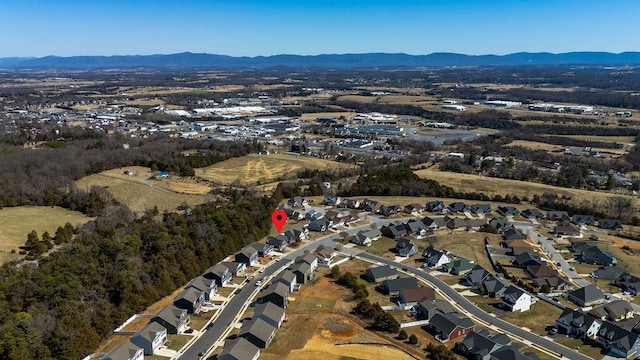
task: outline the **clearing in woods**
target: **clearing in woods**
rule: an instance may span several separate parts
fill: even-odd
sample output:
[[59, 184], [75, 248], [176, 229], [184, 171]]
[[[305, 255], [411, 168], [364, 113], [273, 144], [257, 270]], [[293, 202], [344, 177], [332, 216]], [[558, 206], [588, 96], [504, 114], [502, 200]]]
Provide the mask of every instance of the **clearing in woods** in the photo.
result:
[[[149, 168], [136, 166], [128, 167], [110, 170], [87, 176], [75, 182], [77, 188], [87, 191], [93, 186], [103, 187], [111, 193], [117, 201], [127, 205], [133, 211], [140, 212], [157, 206], [160, 212], [166, 211], [174, 211], [183, 203], [193, 206], [213, 200], [213, 195], [208, 194], [210, 187], [192, 181], [171, 176], [167, 178], [157, 179], [152, 178], [153, 173]], [[125, 174], [127, 170], [129, 175]]]
[[[20, 246], [24, 245], [27, 238], [27, 234], [33, 230], [37, 231], [39, 238], [45, 230], [53, 237], [58, 227], [63, 226], [68, 222], [75, 227], [84, 224], [93, 219], [79, 212], [69, 210], [59, 207], [37, 206], [22, 206], [20, 207], [9, 207], [0, 209], [0, 246], [0, 263], [2, 263], [19, 258], [18, 252]], [[11, 253], [12, 250], [16, 250], [16, 254]]]
[[218, 163], [208, 167], [196, 169], [196, 176], [216, 182], [229, 184], [238, 181], [245, 184], [254, 184], [258, 182], [264, 182], [276, 180], [284, 177], [287, 175], [295, 176], [296, 172], [302, 169], [311, 169], [324, 170], [333, 168], [337, 169], [350, 168], [354, 168], [357, 166], [302, 155], [276, 154], [265, 155], [251, 154], [246, 156], [229, 159]]

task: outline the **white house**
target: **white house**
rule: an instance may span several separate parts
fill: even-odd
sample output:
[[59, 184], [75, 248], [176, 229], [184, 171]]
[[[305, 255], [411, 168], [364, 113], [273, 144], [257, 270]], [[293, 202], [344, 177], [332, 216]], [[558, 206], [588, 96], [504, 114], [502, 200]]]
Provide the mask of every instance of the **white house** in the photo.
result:
[[520, 312], [528, 311], [531, 307], [532, 303], [532, 299], [531, 295], [520, 289], [514, 286], [509, 286], [503, 295], [502, 301], [503, 308], [509, 310], [507, 311], [515, 312], [519, 311]]
[[446, 250], [440, 251], [434, 249], [431, 247], [426, 249], [424, 253], [423, 253], [425, 260], [424, 266], [428, 268], [440, 268], [442, 265], [447, 264], [452, 261], [449, 254]]
[[133, 336], [130, 341], [143, 349], [145, 355], [154, 355], [167, 341], [167, 329], [158, 323], [156, 322], [151, 322], [140, 330], [140, 331]]

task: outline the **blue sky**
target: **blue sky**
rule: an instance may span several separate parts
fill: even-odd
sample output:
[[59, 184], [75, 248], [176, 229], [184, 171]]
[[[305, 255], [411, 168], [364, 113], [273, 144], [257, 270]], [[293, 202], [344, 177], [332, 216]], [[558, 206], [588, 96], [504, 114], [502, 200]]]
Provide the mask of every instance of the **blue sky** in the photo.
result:
[[471, 54], [504, 54], [522, 51], [538, 52], [599, 51], [619, 52], [640, 50], [640, 1], [634, 0], [457, 0], [386, 0], [296, 0], [232, 0], [226, 1], [204, 0], [38, 0], [0, 0], [0, 57], [20, 56], [73, 55], [164, 54], [188, 51], [243, 56], [286, 54], [308, 55], [334, 53], [396, 52], [412, 54], [428, 54], [434, 52], [453, 52]]

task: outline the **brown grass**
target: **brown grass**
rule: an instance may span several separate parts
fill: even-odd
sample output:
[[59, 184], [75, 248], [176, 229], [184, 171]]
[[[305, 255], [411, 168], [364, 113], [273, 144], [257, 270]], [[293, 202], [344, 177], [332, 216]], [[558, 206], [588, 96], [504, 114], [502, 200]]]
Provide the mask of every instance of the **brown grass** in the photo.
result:
[[57, 228], [64, 225], [68, 222], [77, 227], [93, 219], [79, 212], [69, 210], [59, 207], [53, 207], [41, 206], [37, 207], [25, 206], [19, 207], [9, 207], [0, 209], [0, 245], [0, 261], [3, 262], [19, 258], [18, 254], [11, 254], [12, 249], [19, 253], [19, 247], [23, 245], [27, 238], [27, 234], [33, 230], [37, 231], [39, 238], [45, 230], [53, 237]]
[[609, 199], [618, 195], [606, 192], [566, 188], [536, 183], [505, 179], [493, 178], [472, 174], [463, 174], [439, 171], [432, 168], [414, 171], [420, 177], [436, 180], [441, 184], [449, 186], [458, 191], [463, 191], [467, 192], [472, 191], [484, 193], [489, 196], [493, 196], [497, 194], [504, 195], [516, 195], [520, 197], [526, 196], [531, 199], [536, 193], [540, 195], [546, 192], [552, 192], [560, 196], [566, 195], [576, 202], [593, 203], [598, 202], [603, 203]]
[[[75, 183], [76, 187], [83, 190], [88, 190], [93, 186], [100, 186], [105, 188], [120, 202], [125, 204], [134, 211], [144, 211], [157, 206], [160, 211], [175, 211], [177, 207], [184, 203], [193, 206], [213, 200], [214, 196], [207, 194], [209, 187], [175, 177], [158, 180], [150, 178], [153, 174], [148, 167], [128, 167], [110, 170], [82, 178]], [[124, 175], [125, 170], [131, 171], [136, 175], [130, 176]]]
[[196, 175], [202, 178], [216, 182], [229, 184], [238, 181], [245, 184], [249, 184], [270, 182], [287, 176], [291, 177], [295, 177], [296, 172], [305, 168], [322, 170], [334, 168], [352, 168], [356, 166], [313, 157], [282, 154], [260, 155], [252, 154], [246, 156], [234, 158], [221, 162], [205, 168], [196, 169]]

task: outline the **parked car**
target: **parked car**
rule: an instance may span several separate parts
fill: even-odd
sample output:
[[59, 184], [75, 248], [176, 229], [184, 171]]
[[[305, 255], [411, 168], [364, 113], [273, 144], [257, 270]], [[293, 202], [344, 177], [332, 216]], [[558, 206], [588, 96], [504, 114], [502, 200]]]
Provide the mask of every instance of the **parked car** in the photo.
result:
[[261, 286], [263, 282], [261, 281], [263, 280], [258, 280], [255, 285], [257, 286]]

